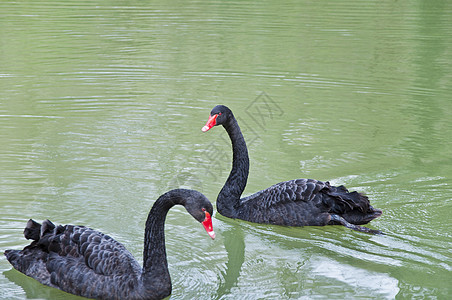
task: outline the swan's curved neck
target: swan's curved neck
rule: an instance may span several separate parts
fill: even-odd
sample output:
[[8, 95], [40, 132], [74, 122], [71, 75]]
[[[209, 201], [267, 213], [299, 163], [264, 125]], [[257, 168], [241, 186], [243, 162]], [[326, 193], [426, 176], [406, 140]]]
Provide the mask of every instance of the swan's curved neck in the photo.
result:
[[166, 216], [170, 208], [177, 204], [184, 204], [178, 199], [173, 198], [167, 193], [158, 198], [152, 208], [148, 216], [146, 223], [144, 240], [143, 263], [143, 277], [152, 281], [164, 281], [171, 282], [168, 267], [165, 244], [164, 225]]
[[240, 198], [246, 186], [249, 170], [249, 158], [246, 143], [236, 119], [232, 116], [224, 126], [231, 140], [232, 144], [233, 156], [232, 169], [226, 182], [219, 194], [217, 198], [217, 208], [220, 214], [229, 217], [235, 217], [235, 208], [237, 208], [240, 202]]

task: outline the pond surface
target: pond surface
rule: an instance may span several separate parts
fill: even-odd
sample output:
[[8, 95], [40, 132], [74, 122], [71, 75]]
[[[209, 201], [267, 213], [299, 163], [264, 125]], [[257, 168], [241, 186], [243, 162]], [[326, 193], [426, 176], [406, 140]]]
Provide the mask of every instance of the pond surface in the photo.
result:
[[[287, 179], [315, 178], [365, 193], [384, 214], [368, 226], [386, 233], [375, 237], [338, 226], [293, 228], [253, 224], [216, 215], [213, 223], [218, 237], [212, 242], [198, 223], [179, 207], [170, 210], [166, 225], [167, 254], [173, 285], [172, 299], [450, 299], [452, 295], [452, 202], [452, 2], [442, 1], [270, 1], [1, 1], [0, 9], [0, 251], [22, 248], [28, 244], [21, 233], [29, 217], [41, 221], [47, 218], [59, 224], [81, 224], [103, 231], [121, 242], [142, 262], [144, 223], [150, 208], [159, 195], [177, 186], [201, 190], [213, 203], [229, 172], [232, 158], [230, 143], [222, 127], [201, 133], [211, 109], [218, 104], [229, 105], [238, 119], [248, 143], [251, 164], [246, 195]], [[14, 270], [2, 254], [0, 261], [0, 299], [72, 299], [66, 293], [44, 286]]]

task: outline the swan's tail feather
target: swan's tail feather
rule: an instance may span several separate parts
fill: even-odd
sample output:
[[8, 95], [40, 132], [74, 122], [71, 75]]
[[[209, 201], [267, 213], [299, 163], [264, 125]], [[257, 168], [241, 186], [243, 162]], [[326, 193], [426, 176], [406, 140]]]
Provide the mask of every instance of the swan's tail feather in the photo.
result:
[[31, 219], [27, 223], [24, 231], [24, 235], [26, 239], [32, 240], [32, 242], [21, 250], [6, 250], [4, 253], [8, 261], [12, 264], [14, 268], [28, 276], [30, 276], [36, 279], [43, 284], [50, 285], [49, 274], [46, 268], [46, 262], [49, 254], [48, 247], [49, 243], [53, 240], [54, 232], [58, 232], [52, 222], [46, 220], [41, 224]]
[[42, 237], [47, 233], [52, 233], [54, 231], [55, 227], [55, 226], [51, 221], [47, 219], [48, 220], [43, 221], [41, 229], [41, 237]]
[[60, 225], [60, 226], [56, 227], [51, 221], [47, 220], [43, 221], [42, 225], [34, 220], [30, 219], [27, 224], [24, 230], [24, 235], [26, 239], [31, 239], [34, 241], [28, 247], [32, 247], [36, 245], [39, 245], [44, 248], [47, 249], [51, 242], [52, 242], [55, 235], [64, 231], [64, 227]]
[[345, 187], [341, 185], [342, 186], [329, 186], [326, 194], [335, 200], [331, 203], [333, 212], [339, 213], [339, 214], [348, 210], [358, 210], [362, 212], [366, 212], [369, 209], [370, 203], [367, 196], [364, 195], [355, 191], [350, 193]]
[[26, 239], [31, 239], [35, 241], [38, 241], [40, 238], [41, 234], [41, 224], [31, 219], [27, 222], [27, 224], [24, 230], [24, 235]]
[[331, 186], [331, 188], [327, 194], [335, 199], [331, 204], [331, 212], [340, 215], [350, 223], [358, 225], [366, 224], [377, 217], [381, 216], [382, 211], [371, 206], [368, 197], [362, 194], [355, 191], [350, 193], [344, 186], [339, 186], [337, 187]]

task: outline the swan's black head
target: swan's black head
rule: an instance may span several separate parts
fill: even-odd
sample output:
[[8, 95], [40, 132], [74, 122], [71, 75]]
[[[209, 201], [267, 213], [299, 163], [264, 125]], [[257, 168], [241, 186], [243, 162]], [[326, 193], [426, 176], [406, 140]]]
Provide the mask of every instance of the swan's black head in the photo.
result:
[[181, 194], [182, 201], [183, 205], [188, 212], [198, 221], [202, 224], [211, 238], [214, 239], [215, 237], [215, 232], [213, 231], [212, 220], [211, 218], [213, 214], [213, 207], [210, 201], [201, 193], [194, 190], [181, 189], [177, 190], [173, 190]]
[[223, 105], [218, 105], [213, 108], [211, 112], [208, 120], [206, 124], [202, 129], [203, 133], [207, 131], [213, 127], [218, 125], [222, 125], [226, 123], [231, 117], [233, 117], [232, 111], [227, 107]]

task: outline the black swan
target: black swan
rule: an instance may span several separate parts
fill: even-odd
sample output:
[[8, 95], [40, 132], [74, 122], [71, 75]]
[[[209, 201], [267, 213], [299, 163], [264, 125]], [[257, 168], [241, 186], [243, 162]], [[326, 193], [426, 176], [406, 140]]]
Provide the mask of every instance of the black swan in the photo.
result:
[[30, 219], [24, 231], [25, 238], [34, 240], [22, 250], [6, 250], [5, 255], [14, 268], [46, 285], [57, 288], [70, 293], [90, 298], [103, 299], [161, 299], [170, 295], [172, 288], [167, 261], [164, 234], [164, 224], [167, 213], [170, 208], [177, 204], [183, 205], [190, 214], [202, 224], [211, 238], [215, 238], [211, 217], [213, 208], [209, 200], [201, 193], [193, 190], [177, 189], [161, 195], [154, 204], [148, 216], [145, 229], [143, 259], [143, 269], [124, 246], [107, 235], [84, 226], [64, 225], [56, 226], [48, 220], [44, 221], [42, 225]]
[[357, 192], [350, 192], [343, 186], [333, 186], [326, 182], [310, 179], [298, 179], [282, 182], [244, 198], [240, 198], [246, 186], [249, 170], [249, 160], [247, 147], [239, 126], [231, 110], [227, 106], [219, 105], [212, 109], [208, 121], [201, 131], [205, 132], [217, 125], [223, 125], [232, 142], [233, 158], [232, 169], [226, 182], [217, 198], [217, 209], [220, 214], [227, 217], [240, 219], [251, 222], [290, 226], [319, 226], [339, 224], [354, 230], [381, 235], [382, 232], [359, 226], [367, 223], [381, 215], [382, 211], [371, 206], [367, 197]]

